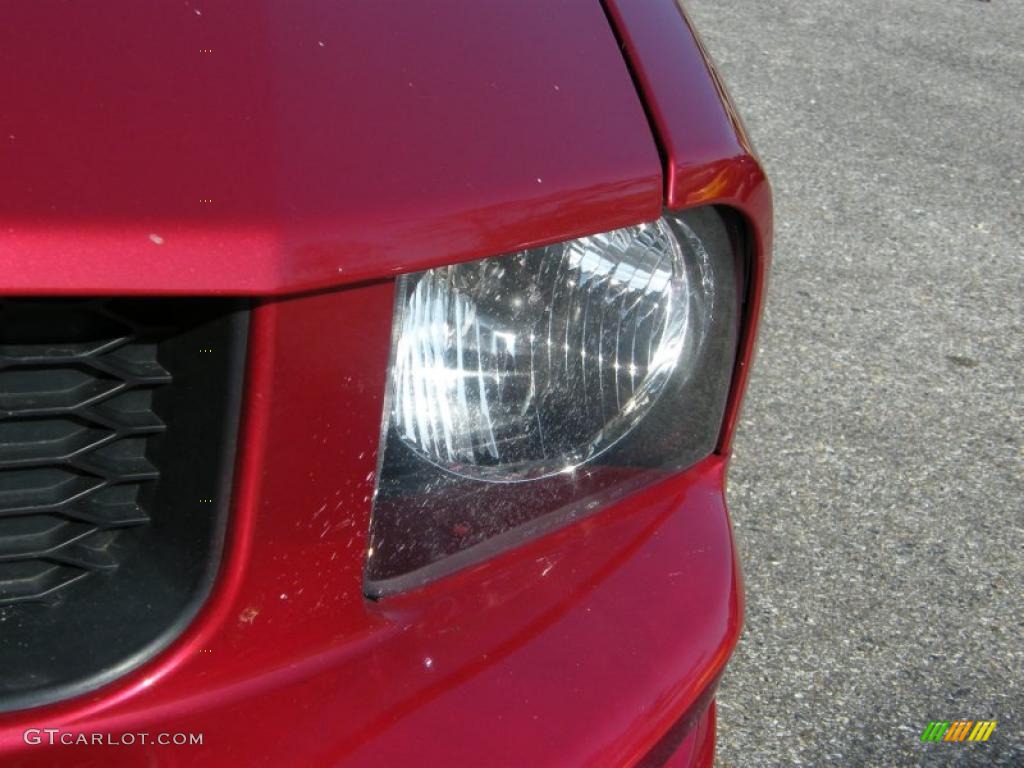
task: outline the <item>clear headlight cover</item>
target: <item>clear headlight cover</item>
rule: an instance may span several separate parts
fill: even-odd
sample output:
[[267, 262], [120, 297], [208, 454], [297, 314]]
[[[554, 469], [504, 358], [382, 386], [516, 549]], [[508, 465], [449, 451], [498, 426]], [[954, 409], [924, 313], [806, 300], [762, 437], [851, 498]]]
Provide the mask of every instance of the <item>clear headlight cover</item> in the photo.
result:
[[397, 283], [393, 344], [367, 569], [367, 594], [376, 595], [417, 585], [593, 509], [710, 453], [717, 438], [733, 366], [739, 321], [737, 261], [726, 224], [715, 209], [702, 209], [644, 224], [497, 257], [402, 276]]
[[708, 257], [696, 239], [689, 261], [665, 221], [660, 221], [496, 258], [441, 268], [400, 279], [396, 321], [399, 331], [392, 371], [391, 423], [410, 449], [441, 468], [468, 478], [498, 482], [524, 481], [570, 470], [597, 456], [625, 435], [651, 408], [681, 359], [692, 359], [705, 335], [707, 314], [701, 285]]

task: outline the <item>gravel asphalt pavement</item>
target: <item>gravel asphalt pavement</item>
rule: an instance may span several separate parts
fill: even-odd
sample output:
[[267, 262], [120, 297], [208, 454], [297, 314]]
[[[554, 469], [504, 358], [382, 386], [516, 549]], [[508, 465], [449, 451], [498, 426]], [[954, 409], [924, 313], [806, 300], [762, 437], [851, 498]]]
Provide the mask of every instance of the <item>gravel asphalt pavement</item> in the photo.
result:
[[[1024, 3], [1019, 0], [685, 0], [687, 9], [728, 84], [771, 176], [776, 196], [776, 253], [768, 307], [730, 479], [729, 496], [745, 571], [748, 604], [745, 633], [720, 690], [719, 765], [725, 768], [764, 766], [1024, 766], [1024, 454], [1022, 450], [1024, 334]], [[929, 720], [997, 720], [989, 743], [920, 743]]]

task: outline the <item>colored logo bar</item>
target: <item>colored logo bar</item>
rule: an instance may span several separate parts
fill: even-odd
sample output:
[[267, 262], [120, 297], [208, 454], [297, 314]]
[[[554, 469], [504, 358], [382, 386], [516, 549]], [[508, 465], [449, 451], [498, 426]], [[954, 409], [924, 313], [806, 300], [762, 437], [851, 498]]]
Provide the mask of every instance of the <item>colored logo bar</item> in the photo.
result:
[[929, 742], [942, 741], [987, 741], [997, 725], [997, 721], [932, 721], [922, 734], [921, 741]]

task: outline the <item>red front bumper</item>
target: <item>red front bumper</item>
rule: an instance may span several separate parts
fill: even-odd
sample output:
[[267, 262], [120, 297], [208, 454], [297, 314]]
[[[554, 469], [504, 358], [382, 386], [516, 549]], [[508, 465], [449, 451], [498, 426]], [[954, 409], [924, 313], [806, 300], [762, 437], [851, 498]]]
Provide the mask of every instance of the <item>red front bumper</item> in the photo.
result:
[[[363, 598], [361, 578], [387, 354], [392, 285], [385, 283], [263, 305], [253, 315], [234, 515], [217, 586], [199, 617], [167, 652], [104, 690], [51, 707], [6, 715], [0, 722], [0, 753], [8, 764], [159, 765], [390, 766], [402, 765], [619, 766], [638, 762], [682, 719], [697, 719], [739, 635], [742, 611], [739, 578], [723, 494], [724, 458], [717, 455], [584, 520], [421, 590], [375, 603]], [[203, 745], [70, 746], [26, 743], [25, 730], [50, 728], [76, 734], [181, 733], [202, 733]], [[324, 327], [352, 327], [358, 321], [364, 334], [323, 334]]]
[[[678, 754], [706, 755], [707, 721], [698, 718], [741, 630], [741, 590], [723, 494], [724, 458], [714, 455], [686, 472], [578, 523], [416, 593], [372, 604], [362, 597], [360, 552], [365, 540], [386, 345], [383, 339], [317, 333], [327, 324], [363, 319], [366, 327], [388, 329], [372, 317], [390, 312], [390, 285], [379, 285], [264, 305], [254, 311], [244, 427], [233, 524], [218, 585], [199, 618], [168, 652], [114, 685], [83, 699], [3, 717], [0, 750], [6, 763], [46, 767], [65, 760], [82, 765], [444, 765], [534, 766], [629, 765], [643, 758], [680, 719], [698, 723]], [[25, 743], [24, 731], [56, 727], [69, 734], [202, 733], [203, 745], [68, 746]], [[311, 359], [333, 361], [313, 367], [300, 363]]]

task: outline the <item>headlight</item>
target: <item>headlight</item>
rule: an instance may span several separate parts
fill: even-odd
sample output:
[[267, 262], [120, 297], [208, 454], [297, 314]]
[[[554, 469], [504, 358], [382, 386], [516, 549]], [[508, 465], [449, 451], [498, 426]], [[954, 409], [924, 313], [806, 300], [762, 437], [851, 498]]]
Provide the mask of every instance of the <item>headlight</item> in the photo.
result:
[[392, 424], [405, 444], [426, 460], [466, 478], [503, 482], [535, 479], [578, 467], [608, 449], [641, 420], [660, 395], [675, 368], [693, 359], [706, 332], [705, 292], [699, 288], [708, 274], [707, 256], [700, 242], [691, 237], [689, 259], [664, 220], [497, 258], [438, 269], [400, 278], [396, 320], [399, 331], [393, 366]]
[[369, 595], [411, 587], [487, 555], [494, 537], [515, 530], [517, 540], [571, 519], [700, 458], [713, 451], [727, 395], [739, 323], [736, 260], [726, 226], [717, 211], [704, 209], [646, 224], [492, 258], [400, 277], [396, 290], [395, 329], [367, 569]]

